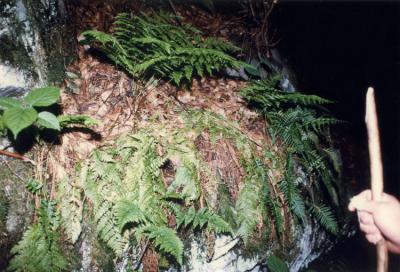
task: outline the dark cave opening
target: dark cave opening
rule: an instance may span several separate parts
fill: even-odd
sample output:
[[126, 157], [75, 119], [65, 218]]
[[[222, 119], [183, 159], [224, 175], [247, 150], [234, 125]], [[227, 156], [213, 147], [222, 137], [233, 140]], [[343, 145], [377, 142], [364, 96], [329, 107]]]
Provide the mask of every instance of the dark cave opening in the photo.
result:
[[[353, 187], [354, 193], [369, 187], [367, 138], [364, 120], [366, 91], [369, 86], [374, 87], [376, 92], [385, 180], [385, 191], [400, 197], [400, 145], [399, 141], [400, 131], [400, 96], [399, 92], [400, 74], [400, 2], [378, 1], [373, 2], [365, 1], [308, 1], [282, 1], [275, 8], [272, 19], [272, 28], [276, 30], [280, 39], [278, 48], [294, 72], [298, 89], [323, 96], [337, 102], [329, 107], [336, 117], [349, 122], [338, 128], [338, 133], [348, 140], [355, 153], [355, 166], [360, 173]], [[375, 251], [373, 246], [368, 245], [361, 233], [357, 233], [354, 237], [338, 245], [326, 256], [311, 265], [312, 269], [328, 271], [327, 265], [343, 260], [347, 271], [375, 271]], [[400, 257], [392, 255], [390, 259], [389, 271], [397, 271], [400, 267]]]
[[385, 173], [385, 188], [388, 192], [400, 193], [400, 185], [398, 181], [400, 177], [399, 156], [400, 146], [398, 142], [400, 115], [400, 96], [398, 90], [400, 75], [400, 25], [398, 21], [400, 14], [400, 2], [344, 2], [316, 1], [304, 2], [284, 1], [277, 5], [272, 18], [273, 28], [276, 28], [280, 41], [278, 46], [282, 54], [292, 67], [297, 78], [297, 83], [300, 90], [321, 95], [337, 102], [330, 108], [337, 118], [351, 122], [346, 128], [350, 137], [357, 142], [366, 143], [366, 134], [364, 121], [365, 95], [368, 86], [374, 86], [377, 96], [377, 103], [380, 125]]

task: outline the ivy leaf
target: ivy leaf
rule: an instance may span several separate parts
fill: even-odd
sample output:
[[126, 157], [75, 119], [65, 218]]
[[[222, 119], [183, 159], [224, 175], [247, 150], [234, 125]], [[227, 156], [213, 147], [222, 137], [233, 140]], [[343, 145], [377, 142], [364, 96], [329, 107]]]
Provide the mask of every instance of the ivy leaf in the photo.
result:
[[51, 129], [60, 130], [60, 123], [56, 116], [53, 114], [49, 112], [45, 111], [38, 113], [37, 125], [38, 124], [43, 127]]
[[15, 108], [10, 108], [5, 111], [3, 117], [3, 121], [5, 125], [8, 129], [10, 129], [13, 134], [15, 139], [21, 130], [33, 124], [36, 120], [38, 115], [35, 109], [31, 108], [25, 108], [13, 107]]
[[56, 103], [60, 96], [60, 89], [55, 87], [46, 87], [42, 88], [39, 88], [35, 89], [28, 93], [29, 94], [25, 97], [25, 101], [30, 105], [34, 107], [42, 107], [49, 106], [55, 103]]
[[15, 107], [21, 107], [21, 103], [15, 98], [9, 97], [0, 97], [0, 109], [4, 110]]

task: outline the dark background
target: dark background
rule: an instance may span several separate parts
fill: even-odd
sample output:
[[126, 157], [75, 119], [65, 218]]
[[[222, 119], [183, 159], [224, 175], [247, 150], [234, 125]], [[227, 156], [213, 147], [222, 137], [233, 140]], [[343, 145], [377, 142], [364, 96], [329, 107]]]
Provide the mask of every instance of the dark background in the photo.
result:
[[[369, 180], [367, 137], [364, 120], [365, 108], [365, 92], [370, 85], [375, 88], [380, 126], [385, 178], [385, 191], [400, 197], [400, 94], [400, 1], [279, 1], [273, 13], [272, 28], [276, 30], [280, 40], [278, 48], [293, 70], [299, 90], [320, 95], [338, 102], [329, 107], [336, 117], [349, 122], [335, 127], [334, 133], [348, 142], [352, 150], [353, 170], [359, 174], [350, 186], [353, 193], [370, 187]], [[343, 264], [344, 270], [338, 271], [375, 271], [375, 248], [368, 244], [359, 231], [354, 237], [339, 244], [326, 256], [310, 266], [317, 271], [335, 271], [334, 267]], [[389, 271], [400, 271], [399, 257], [391, 255]], [[344, 159], [345, 163], [352, 160]]]
[[[367, 151], [364, 119], [365, 95], [368, 86], [374, 86], [377, 98], [385, 176], [385, 190], [400, 195], [400, 145], [399, 141], [400, 103], [400, 1], [287, 1], [283, 0], [278, 3], [273, 13], [272, 28], [276, 30], [280, 39], [278, 47], [282, 55], [287, 58], [297, 78], [297, 85], [300, 90], [318, 94], [336, 101], [330, 108], [337, 117], [350, 122], [339, 129], [345, 131], [348, 137], [355, 143], [356, 147]], [[370, 186], [366, 183], [360, 187]]]

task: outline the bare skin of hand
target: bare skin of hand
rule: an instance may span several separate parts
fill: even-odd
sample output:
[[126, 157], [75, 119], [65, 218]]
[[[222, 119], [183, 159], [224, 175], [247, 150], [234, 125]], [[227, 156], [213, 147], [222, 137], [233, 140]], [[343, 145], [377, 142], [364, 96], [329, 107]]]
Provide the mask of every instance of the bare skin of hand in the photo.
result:
[[400, 254], [400, 202], [393, 196], [384, 193], [379, 201], [373, 201], [371, 190], [366, 190], [352, 198], [348, 207], [350, 211], [357, 211], [360, 228], [365, 234], [368, 241], [375, 244], [384, 238], [387, 242], [388, 248], [391, 252]]

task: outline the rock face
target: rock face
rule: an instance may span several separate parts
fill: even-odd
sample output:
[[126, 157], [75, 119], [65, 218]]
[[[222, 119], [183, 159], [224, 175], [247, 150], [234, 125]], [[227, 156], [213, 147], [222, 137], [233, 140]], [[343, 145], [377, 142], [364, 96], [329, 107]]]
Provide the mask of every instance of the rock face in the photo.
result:
[[[61, 79], [67, 62], [66, 49], [74, 50], [73, 35], [66, 27], [68, 20], [68, 14], [63, 0], [1, 0], [0, 21], [0, 96], [22, 96], [29, 87], [46, 85]], [[24, 164], [13, 161], [1, 161], [2, 166], [8, 164], [13, 171], [4, 167], [0, 171], [0, 248], [5, 249], [0, 251], [0, 270], [6, 267], [11, 246], [20, 239], [22, 233], [30, 223], [34, 210], [24, 183], [30, 171]], [[265, 271], [259, 264], [268, 252], [264, 252], [246, 259], [237, 240], [227, 236], [218, 236], [212, 246], [214, 250], [211, 258], [205, 241], [198, 237], [190, 237], [188, 251], [185, 255], [188, 261], [182, 270], [186, 271]], [[80, 86], [83, 91], [86, 87], [88, 95], [79, 106], [73, 100], [69, 108], [74, 115], [79, 110], [72, 111], [73, 107], [83, 106], [79, 109], [90, 114], [90, 109], [97, 107], [92, 103], [95, 87], [100, 87], [102, 101], [112, 104], [114, 110], [117, 102], [126, 99], [128, 105], [132, 105], [131, 96], [125, 92], [132, 89], [132, 83], [126, 75], [104, 64], [99, 64], [97, 60], [88, 57], [88, 61], [78, 69], [83, 78], [79, 79], [87, 83]], [[98, 244], [93, 226], [86, 225], [76, 246], [76, 254], [81, 257], [77, 266], [80, 271], [101, 271], [101, 266], [120, 271], [127, 271], [129, 261], [128, 256], [115, 265], [112, 261], [112, 254]], [[297, 244], [291, 251], [289, 261], [290, 271], [298, 271], [308, 263], [319, 256], [320, 252], [330, 246], [326, 233], [311, 221], [295, 231], [292, 238]], [[109, 113], [101, 109], [94, 109], [100, 120], [104, 119], [103, 125], [109, 122], [117, 124], [114, 129], [116, 134], [119, 134], [130, 125], [126, 122], [118, 122], [124, 115], [131, 116], [131, 110], [123, 105], [119, 113], [111, 119]], [[238, 83], [231, 81], [212, 82], [208, 85], [196, 81], [203, 93], [199, 97], [213, 96], [212, 90], [219, 95], [218, 101], [231, 99], [227, 94], [217, 90], [224, 84], [236, 88]], [[184, 92], [179, 95], [180, 102], [188, 103], [192, 97]], [[153, 92], [154, 98], [150, 102], [158, 103], [162, 94]], [[293, 91], [293, 86], [285, 76], [286, 89]], [[121, 99], [114, 100], [117, 91], [121, 91]], [[153, 108], [159, 108], [165, 104], [155, 104]], [[85, 77], [85, 70], [94, 73]], [[225, 111], [217, 107], [214, 112]], [[70, 147], [78, 150], [79, 144]], [[118, 78], [112, 86], [113, 78]], [[142, 112], [144, 116], [151, 113]], [[199, 108], [202, 102], [199, 98]], [[96, 65], [101, 67], [96, 70]], [[106, 80], [102, 81], [105, 74]], [[85, 145], [82, 149], [89, 147]], [[108, 93], [107, 88], [111, 89]]]
[[[43, 1], [27, 0], [0, 0], [0, 97], [21, 97], [32, 87], [46, 85], [60, 80], [64, 72], [64, 64], [68, 61], [64, 56], [66, 51], [60, 48], [74, 48], [65, 45], [65, 41], [70, 38], [69, 32], [64, 30], [66, 11], [62, 0], [47, 0]], [[33, 216], [34, 205], [30, 193], [26, 190], [25, 185], [33, 170], [26, 163], [13, 159], [8, 159], [1, 155], [0, 163], [0, 271], [6, 270], [10, 256], [10, 248], [21, 239], [22, 234], [31, 223]], [[1, 149], [9, 148], [11, 144], [6, 138], [2, 138], [0, 143]]]
[[25, 187], [25, 183], [31, 170], [25, 163], [15, 160], [8, 160], [1, 157], [0, 160], [0, 240], [0, 270], [3, 271], [7, 268], [7, 263], [10, 257], [10, 250], [13, 245], [18, 242], [26, 228], [30, 225], [33, 213], [33, 204], [30, 200], [29, 194]]
[[0, 6], [0, 40], [1, 44], [0, 51], [0, 73], [3, 77], [0, 81], [0, 89], [7, 86], [24, 87], [42, 86], [49, 83], [58, 81], [62, 78], [64, 71], [64, 65], [69, 61], [67, 55], [73, 50], [74, 46], [67, 43], [72, 41], [71, 34], [65, 27], [67, 13], [65, 7], [63, 0], [48, 0], [44, 1], [24, 0], [3, 0]]

